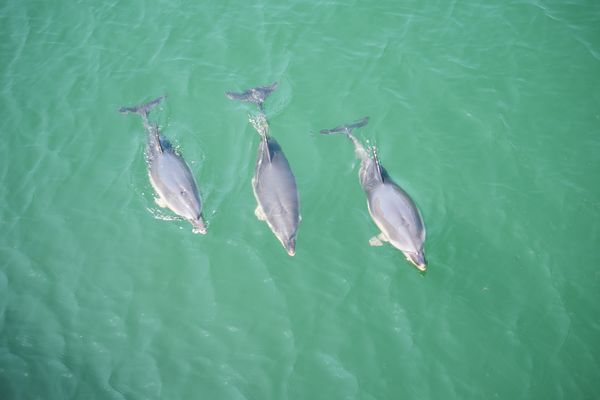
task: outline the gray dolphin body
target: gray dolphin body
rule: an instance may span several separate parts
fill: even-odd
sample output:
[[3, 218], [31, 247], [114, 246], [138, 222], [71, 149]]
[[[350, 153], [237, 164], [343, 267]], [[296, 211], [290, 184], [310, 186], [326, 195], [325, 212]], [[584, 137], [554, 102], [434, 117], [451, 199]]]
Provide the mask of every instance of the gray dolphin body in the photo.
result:
[[276, 84], [269, 86], [250, 89], [242, 93], [229, 92], [225, 94], [231, 99], [246, 101], [257, 104], [260, 110], [259, 114], [251, 117], [250, 121], [261, 137], [258, 149], [254, 175], [252, 182], [253, 189], [257, 204], [255, 214], [259, 220], [265, 221], [271, 230], [281, 243], [290, 256], [295, 255], [296, 237], [300, 220], [299, 196], [295, 179], [288, 162], [278, 142], [268, 134], [269, 126], [263, 110], [263, 103], [266, 97], [276, 88]]
[[366, 194], [369, 213], [381, 232], [378, 236], [371, 238], [369, 243], [374, 246], [380, 246], [384, 242], [388, 242], [393, 246], [403, 252], [406, 258], [420, 270], [425, 272], [426, 262], [423, 247], [425, 242], [426, 232], [422, 217], [416, 205], [409, 195], [390, 178], [387, 172], [379, 163], [375, 149], [371, 155], [352, 133], [353, 129], [364, 126], [368, 123], [368, 117], [358, 122], [320, 131], [325, 134], [343, 133], [351, 140], [355, 148], [355, 152], [361, 163], [359, 173], [360, 184]]
[[125, 113], [136, 113], [141, 115], [147, 134], [146, 156], [149, 179], [158, 197], [156, 201], [159, 206], [168, 208], [176, 214], [192, 224], [194, 233], [206, 234], [207, 230], [202, 214], [202, 203], [198, 191], [196, 182], [189, 167], [181, 155], [175, 150], [167, 139], [161, 135], [157, 125], [149, 123], [148, 116], [150, 109], [159, 104], [163, 96], [148, 103], [132, 107], [122, 107], [118, 112]]

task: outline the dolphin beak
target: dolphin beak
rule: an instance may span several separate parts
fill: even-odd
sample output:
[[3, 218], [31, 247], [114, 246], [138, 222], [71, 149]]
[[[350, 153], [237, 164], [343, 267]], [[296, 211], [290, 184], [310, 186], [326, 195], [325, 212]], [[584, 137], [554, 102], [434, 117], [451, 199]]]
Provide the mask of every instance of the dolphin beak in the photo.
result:
[[284, 246], [288, 254], [288, 255], [293, 256], [295, 255], [295, 238], [291, 238], [293, 239], [289, 239], [285, 245], [284, 243]]
[[193, 226], [193, 233], [200, 234], [206, 234], [207, 232], [207, 228], [205, 222], [202, 217], [201, 215], [198, 219], [191, 221], [191, 222]]
[[425, 257], [423, 251], [419, 251], [418, 253], [408, 253], [406, 254], [407, 258], [407, 260], [413, 264], [416, 268], [423, 272], [426, 271], [426, 262]]

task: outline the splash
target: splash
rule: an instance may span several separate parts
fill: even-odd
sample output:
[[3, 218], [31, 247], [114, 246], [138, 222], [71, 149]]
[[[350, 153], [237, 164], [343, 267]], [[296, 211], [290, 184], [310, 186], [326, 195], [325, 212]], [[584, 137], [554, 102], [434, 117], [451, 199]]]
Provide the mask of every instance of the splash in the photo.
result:
[[261, 112], [257, 114], [249, 114], [249, 121], [257, 132], [262, 136], [266, 136], [268, 133], [268, 129], [269, 127], [268, 122], [264, 113]]
[[183, 221], [184, 219], [180, 217], [172, 215], [166, 214], [162, 211], [162, 209], [150, 207], [146, 207], [147, 210], [152, 214], [155, 219], [165, 221]]

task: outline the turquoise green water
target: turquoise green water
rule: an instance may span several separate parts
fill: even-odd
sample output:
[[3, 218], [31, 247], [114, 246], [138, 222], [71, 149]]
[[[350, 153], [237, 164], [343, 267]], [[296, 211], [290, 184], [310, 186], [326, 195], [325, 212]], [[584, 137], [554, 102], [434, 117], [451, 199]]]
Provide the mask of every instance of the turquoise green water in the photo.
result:
[[[0, 399], [599, 399], [600, 204], [600, 4], [595, 1], [476, 1], [456, 2], [380, 1], [64, 2], [6, 0], [0, 4], [0, 124], [4, 143], [0, 148]], [[428, 272], [423, 276], [391, 247], [370, 248], [367, 240], [377, 232], [368, 215], [351, 144], [342, 138], [318, 135], [318, 130], [366, 116], [372, 120], [357, 136], [378, 145], [381, 162], [418, 203], [427, 225]], [[229, 101], [223, 93], [277, 81], [281, 84], [266, 104], [272, 131], [286, 153], [298, 181], [303, 215], [295, 258], [288, 256], [264, 223], [255, 220], [251, 181], [258, 138], [246, 119], [252, 106]], [[200, 185], [210, 232], [205, 236], [193, 235], [189, 223], [158, 219], [144, 165], [144, 132], [139, 117], [118, 115], [116, 109], [164, 94], [169, 98], [151, 115], [185, 155]]]

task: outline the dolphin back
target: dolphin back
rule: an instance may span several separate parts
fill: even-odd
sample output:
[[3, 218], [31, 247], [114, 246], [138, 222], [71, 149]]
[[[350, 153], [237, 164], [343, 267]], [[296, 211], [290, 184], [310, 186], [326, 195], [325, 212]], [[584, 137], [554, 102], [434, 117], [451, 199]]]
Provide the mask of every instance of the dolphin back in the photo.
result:
[[196, 181], [188, 165], [181, 156], [173, 151], [166, 151], [150, 161], [148, 171], [152, 185], [157, 193], [170, 209], [180, 216], [191, 222], [201, 218], [202, 208], [202, 204]]
[[405, 191], [386, 176], [384, 183], [372, 188], [367, 194], [367, 201], [370, 214], [375, 223], [388, 238], [393, 246], [401, 250], [416, 253], [422, 251], [426, 235], [424, 223], [421, 214], [413, 200]]

